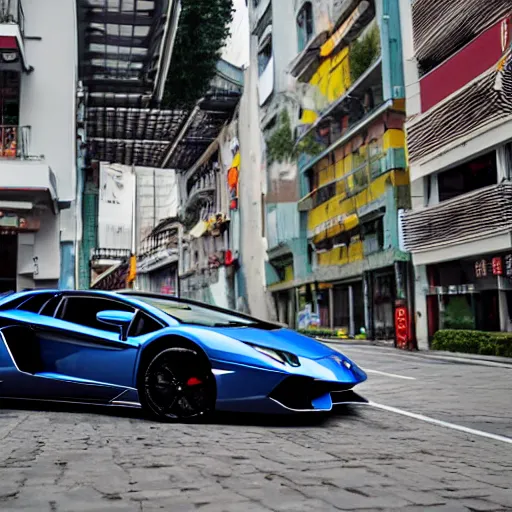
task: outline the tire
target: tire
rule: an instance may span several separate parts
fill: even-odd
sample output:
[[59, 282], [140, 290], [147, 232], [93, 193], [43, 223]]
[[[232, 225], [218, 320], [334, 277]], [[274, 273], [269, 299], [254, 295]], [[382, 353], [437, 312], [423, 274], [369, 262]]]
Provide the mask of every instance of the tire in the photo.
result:
[[194, 350], [178, 347], [161, 350], [153, 357], [142, 371], [138, 389], [141, 405], [145, 412], [154, 419], [162, 421], [184, 421], [205, 417], [214, 410], [216, 398], [216, 383], [208, 362]]

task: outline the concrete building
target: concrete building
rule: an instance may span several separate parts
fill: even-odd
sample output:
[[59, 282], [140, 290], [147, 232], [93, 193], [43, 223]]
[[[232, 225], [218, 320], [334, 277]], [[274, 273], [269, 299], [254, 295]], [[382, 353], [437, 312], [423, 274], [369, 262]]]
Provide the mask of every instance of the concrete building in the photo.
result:
[[[0, 291], [53, 286], [73, 286], [76, 231], [76, 116], [77, 50], [77, 18], [75, 2], [62, 2], [58, 0], [14, 0], [0, 3], [0, 262]], [[59, 29], [55, 30], [55, 20], [59, 20]]]
[[[405, 97], [398, 1], [298, 1], [260, 2], [250, 10], [254, 42], [259, 51], [260, 85], [259, 97], [262, 129], [266, 143], [267, 188], [265, 192], [266, 220], [265, 232], [268, 245], [267, 286], [274, 299], [278, 320], [297, 326], [299, 312], [309, 310], [316, 314], [321, 326], [343, 329], [353, 337], [363, 328], [371, 338], [395, 338], [395, 314], [410, 316], [411, 298], [408, 255], [400, 249], [398, 212], [409, 205], [409, 183], [405, 154]], [[408, 343], [413, 339], [409, 325], [407, 331], [400, 334], [401, 342]], [[279, 19], [295, 20], [295, 23], [271, 23]]]
[[[297, 167], [296, 162], [291, 159], [270, 161], [268, 157], [269, 153], [267, 145], [272, 136], [280, 131], [282, 120], [296, 120], [300, 105], [289, 89], [288, 65], [296, 53], [297, 41], [296, 25], [290, 22], [282, 23], [278, 20], [292, 20], [295, 16], [293, 0], [276, 1], [262, 0], [249, 3], [249, 21], [251, 34], [250, 49], [250, 57], [251, 67], [257, 71], [257, 96], [255, 100], [259, 108], [253, 123], [258, 123], [259, 135], [255, 140], [261, 140], [261, 152], [258, 156], [262, 167], [260, 203], [264, 221], [262, 227], [265, 251], [265, 282], [266, 286], [275, 281], [277, 274], [298, 257], [301, 241], [299, 226], [299, 216], [296, 205], [299, 198]], [[293, 294], [286, 293], [281, 297], [273, 297], [267, 294], [267, 307], [270, 317], [275, 320], [279, 318], [288, 325], [294, 325], [295, 305]]]
[[[183, 225], [183, 235], [179, 242], [179, 295], [235, 310], [239, 285], [236, 274], [239, 251], [239, 218], [238, 189], [241, 164], [237, 109], [243, 89], [243, 70], [220, 59], [208, 94], [198, 102], [198, 108], [193, 112], [190, 127], [183, 136], [182, 145], [175, 157], [174, 164], [180, 171], [178, 176], [180, 203], [179, 216]], [[202, 140], [203, 145], [192, 142]], [[208, 122], [209, 117], [215, 122]]]
[[[415, 273], [416, 330], [420, 348], [427, 348], [434, 333], [441, 328], [473, 328], [491, 331], [512, 331], [512, 201], [512, 31], [512, 7], [509, 0], [490, 2], [484, 0], [443, 2], [437, 2], [400, 0], [402, 31], [404, 39], [404, 63], [408, 115], [407, 134], [410, 165], [412, 209], [404, 215], [404, 245], [412, 254]], [[440, 20], [444, 29], [438, 29]]]
[[[76, 287], [86, 289], [91, 286], [110, 289], [122, 285], [128, 266], [127, 256], [137, 249], [137, 238], [129, 234], [136, 231], [132, 217], [137, 199], [126, 193], [129, 189], [135, 197], [137, 187], [135, 176], [144, 181], [142, 168], [151, 173], [157, 169], [185, 120], [187, 113], [180, 110], [165, 110], [160, 108], [174, 47], [181, 9], [180, 0], [149, 0], [142, 2], [112, 2], [108, 0], [75, 0], [78, 7], [78, 53], [80, 86], [79, 90], [78, 129], [81, 150], [78, 156], [78, 196], [79, 200], [78, 231], [78, 246], [76, 270]], [[150, 227], [157, 227], [159, 220]], [[103, 181], [106, 172], [109, 178]]]

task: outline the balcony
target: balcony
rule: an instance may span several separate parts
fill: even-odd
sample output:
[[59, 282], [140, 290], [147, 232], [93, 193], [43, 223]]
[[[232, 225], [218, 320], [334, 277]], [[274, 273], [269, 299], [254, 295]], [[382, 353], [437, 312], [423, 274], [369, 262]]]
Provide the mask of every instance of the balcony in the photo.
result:
[[21, 0], [0, 0], [0, 70], [17, 71], [28, 70], [25, 56], [23, 38], [24, 38], [25, 18]]
[[24, 34], [24, 26], [25, 20], [23, 8], [21, 0], [0, 0], [0, 24], [16, 24], [19, 26], [21, 34]]
[[26, 126], [0, 125], [0, 200], [11, 201], [35, 205], [44, 205], [50, 207], [55, 213], [59, 209], [57, 189], [57, 181], [55, 175], [48, 165], [43, 162], [42, 158], [31, 156], [29, 152], [29, 141], [30, 127]]
[[29, 126], [0, 125], [0, 160], [5, 158], [10, 159], [29, 159], [28, 147], [30, 128]]
[[421, 252], [469, 242], [477, 241], [512, 230], [512, 182], [505, 182], [488, 187], [443, 202], [437, 205], [407, 212], [404, 216], [403, 227], [405, 248], [411, 252]]

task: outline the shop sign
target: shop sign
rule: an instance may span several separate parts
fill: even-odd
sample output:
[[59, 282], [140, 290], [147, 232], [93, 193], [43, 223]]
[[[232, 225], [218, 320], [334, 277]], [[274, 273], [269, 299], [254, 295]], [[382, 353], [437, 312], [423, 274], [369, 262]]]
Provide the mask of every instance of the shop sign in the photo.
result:
[[397, 343], [398, 348], [407, 348], [409, 341], [409, 331], [408, 312], [406, 306], [398, 306], [395, 310], [395, 332]]
[[490, 263], [484, 259], [479, 260], [475, 262], [475, 274], [477, 278], [487, 278], [491, 271], [493, 276], [501, 276], [512, 277], [512, 253], [503, 257], [499, 256], [493, 257]]
[[475, 264], [475, 274], [477, 278], [483, 278], [487, 277], [487, 261], [484, 259], [476, 261]]
[[3, 232], [35, 231], [37, 231], [40, 227], [40, 218], [32, 216], [21, 217], [14, 213], [10, 212], [0, 211], [0, 230]]
[[512, 254], [509, 254], [504, 257], [505, 267], [505, 276], [508, 277], [512, 277]]
[[502, 276], [503, 274], [503, 265], [502, 258], [500, 257], [494, 257], [492, 260], [492, 267], [493, 275], [498, 276]]

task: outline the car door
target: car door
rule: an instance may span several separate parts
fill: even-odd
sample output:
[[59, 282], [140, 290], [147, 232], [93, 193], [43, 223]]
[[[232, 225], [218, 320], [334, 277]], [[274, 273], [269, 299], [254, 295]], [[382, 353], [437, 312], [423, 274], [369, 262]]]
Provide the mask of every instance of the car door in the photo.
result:
[[[132, 389], [135, 363], [139, 347], [147, 335], [163, 327], [157, 322], [147, 318], [145, 323], [143, 313], [122, 301], [96, 295], [80, 294], [60, 294], [44, 304], [37, 314], [32, 307], [26, 307], [22, 310], [7, 312], [2, 315], [13, 324], [5, 334], [9, 339], [9, 344], [20, 374], [11, 393], [15, 396], [31, 396], [43, 398], [108, 402], [128, 389]], [[97, 321], [97, 312], [112, 310], [134, 313], [134, 322], [126, 340], [121, 339], [119, 328]]]

